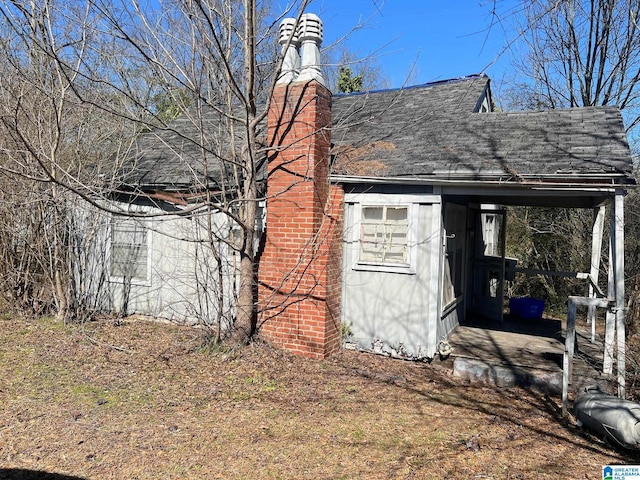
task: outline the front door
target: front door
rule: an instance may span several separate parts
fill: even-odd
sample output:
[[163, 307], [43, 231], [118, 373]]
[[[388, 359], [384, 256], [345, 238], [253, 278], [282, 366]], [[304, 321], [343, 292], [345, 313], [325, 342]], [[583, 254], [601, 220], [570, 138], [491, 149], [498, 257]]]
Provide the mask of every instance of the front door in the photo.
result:
[[493, 320], [502, 321], [503, 317], [504, 286], [505, 276], [505, 256], [506, 210], [493, 207], [484, 207], [477, 211], [475, 225], [475, 234], [472, 249], [472, 315]]

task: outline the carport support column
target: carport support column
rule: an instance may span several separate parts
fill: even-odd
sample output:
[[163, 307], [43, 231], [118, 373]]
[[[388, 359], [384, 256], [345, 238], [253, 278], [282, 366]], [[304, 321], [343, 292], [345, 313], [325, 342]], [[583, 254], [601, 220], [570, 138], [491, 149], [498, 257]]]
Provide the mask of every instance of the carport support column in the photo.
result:
[[626, 383], [625, 379], [626, 365], [626, 344], [625, 337], [626, 333], [625, 320], [624, 251], [624, 190], [618, 189], [615, 194], [611, 210], [610, 225], [608, 292], [608, 296], [613, 302], [607, 311], [606, 318], [603, 366], [603, 373], [608, 374], [612, 373], [614, 337], [616, 344], [618, 396], [625, 399], [626, 392]]
[[614, 276], [615, 288], [615, 306], [617, 354], [617, 364], [618, 396], [624, 399], [626, 394], [626, 387], [625, 374], [626, 370], [625, 319], [624, 252], [624, 192], [621, 188], [615, 191], [614, 205], [612, 218], [613, 228]]
[[[616, 321], [613, 305], [609, 305], [606, 311], [605, 324], [605, 334], [603, 360], [603, 373], [607, 375], [611, 374], [613, 370], [615, 333]], [[610, 299], [615, 299], [615, 286], [614, 275], [615, 265], [613, 241], [614, 235], [614, 226], [612, 220], [610, 226], [609, 255], [609, 259], [607, 283], [607, 297]], [[610, 216], [613, 219], [613, 212]]]

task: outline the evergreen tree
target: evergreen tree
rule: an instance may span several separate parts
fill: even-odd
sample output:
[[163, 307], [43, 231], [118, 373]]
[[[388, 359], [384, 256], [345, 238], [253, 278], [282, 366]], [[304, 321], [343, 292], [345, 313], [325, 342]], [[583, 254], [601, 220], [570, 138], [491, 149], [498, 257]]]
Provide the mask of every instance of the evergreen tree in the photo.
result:
[[349, 67], [341, 66], [339, 70], [338, 89], [339, 93], [347, 93], [358, 92], [362, 91], [363, 83], [363, 75], [358, 75], [354, 76], [352, 71]]

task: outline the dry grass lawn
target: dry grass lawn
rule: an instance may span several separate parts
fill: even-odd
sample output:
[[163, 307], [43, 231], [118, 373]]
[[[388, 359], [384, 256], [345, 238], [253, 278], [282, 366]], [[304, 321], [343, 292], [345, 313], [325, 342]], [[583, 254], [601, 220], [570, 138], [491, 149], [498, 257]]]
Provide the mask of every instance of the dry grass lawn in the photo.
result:
[[5, 316], [0, 321], [0, 478], [55, 478], [26, 472], [48, 472], [88, 479], [484, 479], [600, 479], [603, 464], [640, 463], [634, 452], [619, 452], [578, 430], [571, 420], [561, 420], [558, 399], [517, 388], [502, 390], [463, 383], [453, 378], [444, 364], [418, 364], [347, 351], [321, 362], [297, 357], [259, 344], [236, 352], [208, 352], [201, 350], [201, 332], [190, 328], [138, 320], [117, 325], [107, 319], [80, 326], [65, 326], [50, 320], [29, 321]]

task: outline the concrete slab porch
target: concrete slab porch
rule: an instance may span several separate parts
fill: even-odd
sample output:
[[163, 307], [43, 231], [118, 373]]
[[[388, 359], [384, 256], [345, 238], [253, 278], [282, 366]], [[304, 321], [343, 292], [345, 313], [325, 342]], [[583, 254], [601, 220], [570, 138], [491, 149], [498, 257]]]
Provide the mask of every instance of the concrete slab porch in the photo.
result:
[[[519, 386], [531, 387], [549, 394], [560, 395], [562, 388], [562, 361], [564, 349], [564, 329], [562, 320], [545, 318], [539, 319], [522, 319], [505, 316], [504, 322], [493, 322], [478, 320], [459, 326], [451, 336], [449, 342], [453, 349], [452, 354], [454, 375], [473, 381], [486, 383], [500, 387]], [[602, 342], [598, 339], [592, 344], [585, 325], [578, 329], [577, 340], [578, 351], [574, 360], [573, 380], [570, 390], [575, 394], [590, 385], [600, 385], [603, 390], [608, 391], [612, 389], [612, 383], [608, 377], [602, 375]]]

